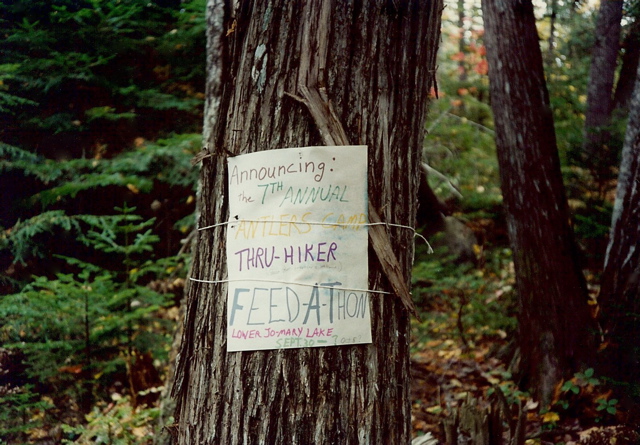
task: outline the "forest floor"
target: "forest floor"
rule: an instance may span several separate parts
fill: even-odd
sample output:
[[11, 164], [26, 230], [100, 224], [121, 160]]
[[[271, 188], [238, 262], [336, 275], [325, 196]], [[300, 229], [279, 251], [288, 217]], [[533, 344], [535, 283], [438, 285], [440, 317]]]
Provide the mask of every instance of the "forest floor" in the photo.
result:
[[[411, 374], [412, 424], [415, 437], [430, 435], [437, 441], [424, 443], [446, 443], [443, 422], [451, 420], [455, 411], [466, 403], [473, 403], [481, 411], [501, 404], [490, 396], [499, 389], [504, 396], [503, 400], [510, 406], [512, 416], [502, 416], [506, 426], [504, 437], [509, 438], [509, 422], [515, 430], [518, 409], [522, 409], [525, 443], [529, 445], [564, 444], [640, 444], [640, 436], [635, 429], [625, 425], [628, 413], [619, 407], [611, 391], [587, 370], [557, 388], [554, 403], [549, 407], [542, 407], [526, 393], [519, 390], [511, 378], [507, 363], [501, 357], [509, 357], [510, 343], [505, 332], [481, 332], [474, 326], [463, 327], [458, 320], [458, 313], [446, 296], [438, 297], [432, 295], [428, 314], [424, 313], [425, 321], [414, 321], [414, 341], [411, 359]], [[476, 443], [458, 436], [458, 444]], [[460, 335], [462, 327], [464, 335]]]

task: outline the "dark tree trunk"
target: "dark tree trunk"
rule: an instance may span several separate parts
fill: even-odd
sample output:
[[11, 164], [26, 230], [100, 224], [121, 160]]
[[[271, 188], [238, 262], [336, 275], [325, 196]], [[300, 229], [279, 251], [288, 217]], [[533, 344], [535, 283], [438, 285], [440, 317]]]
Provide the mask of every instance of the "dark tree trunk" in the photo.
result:
[[546, 56], [546, 62], [548, 69], [552, 69], [552, 66], [555, 62], [555, 34], [556, 22], [558, 11], [558, 0], [552, 0], [549, 6], [549, 33], [548, 46]]
[[519, 299], [519, 340], [522, 358], [521, 371], [541, 401], [549, 402], [555, 385], [565, 375], [576, 369], [589, 352], [590, 326], [585, 281], [576, 261], [572, 231], [568, 223], [568, 214], [554, 132], [554, 127], [543, 70], [543, 64], [531, 1], [508, 2], [495, 0], [482, 0], [489, 71], [491, 100], [495, 120], [497, 149], [504, 203], [506, 208], [509, 236], [513, 251]]
[[609, 158], [608, 141], [610, 133], [608, 128], [611, 122], [612, 105], [614, 80], [620, 43], [620, 34], [622, 14], [623, 0], [602, 0], [600, 5], [595, 33], [595, 41], [592, 53], [587, 95], [587, 108], [585, 114], [585, 125], [583, 149], [585, 161], [597, 171], [603, 162]]
[[608, 341], [608, 346], [603, 352], [605, 372], [617, 379], [640, 383], [640, 299], [640, 114], [640, 69], [637, 69], [636, 84], [631, 100], [629, 121], [627, 128], [618, 180], [617, 191], [613, 213], [609, 244], [607, 249], [599, 299], [602, 310], [602, 322]]
[[636, 75], [640, 60], [640, 18], [636, 18], [627, 33], [622, 45], [625, 51], [622, 60], [619, 78], [616, 87], [614, 97], [614, 109], [628, 110], [635, 83]]
[[[209, 43], [220, 42], [220, 46], [207, 51], [219, 56], [220, 101], [207, 100], [205, 134], [210, 154], [202, 163], [199, 226], [206, 226], [228, 220], [226, 156], [263, 150], [327, 144], [333, 133], [343, 127], [345, 132], [337, 140], [369, 145], [369, 200], [384, 221], [412, 226], [414, 222], [428, 92], [433, 82], [442, 6], [440, 0], [374, 1], [240, 1], [235, 11], [230, 4], [209, 0]], [[407, 443], [410, 437], [409, 364], [409, 316], [397, 296], [371, 294], [372, 345], [227, 353], [226, 348], [226, 284], [193, 283], [189, 286], [183, 337], [177, 365], [174, 392], [178, 399], [176, 433], [180, 444], [234, 444], [245, 443], [292, 444]], [[225, 226], [199, 232], [191, 276], [204, 280], [226, 279]], [[409, 281], [413, 252], [413, 235], [410, 230], [399, 228], [389, 230], [405, 286]], [[375, 254], [369, 249], [369, 288], [389, 291], [391, 287]], [[339, 125], [327, 130], [318, 119], [318, 113], [330, 113]], [[213, 23], [216, 7], [224, 11], [223, 36]], [[312, 109], [297, 99], [322, 96], [321, 106]]]

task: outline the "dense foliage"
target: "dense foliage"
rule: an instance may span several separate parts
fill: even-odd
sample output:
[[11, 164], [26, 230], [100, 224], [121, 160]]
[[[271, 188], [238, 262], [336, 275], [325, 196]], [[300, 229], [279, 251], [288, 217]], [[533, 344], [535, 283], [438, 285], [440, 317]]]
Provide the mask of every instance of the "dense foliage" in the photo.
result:
[[[0, 24], [3, 40], [0, 56], [0, 174], [0, 287], [5, 295], [0, 298], [0, 404], [0, 441], [12, 443], [36, 442], [39, 437], [92, 441], [146, 440], [150, 421], [158, 412], [152, 405], [160, 394], [187, 265], [185, 241], [192, 230], [198, 170], [189, 161], [199, 150], [205, 70], [204, 0], [187, 1], [49, 0], [45, 1], [8, 1], [0, 3]], [[84, 414], [101, 413], [106, 403], [119, 399], [109, 418], [100, 416], [84, 430]]]
[[[179, 235], [173, 234], [173, 224], [191, 213], [197, 172], [188, 161], [198, 150], [204, 82], [204, 2], [90, 1], [62, 1], [4, 2], [0, 6], [2, 31], [5, 37], [0, 64], [1, 79], [0, 90], [0, 150], [1, 188], [10, 192], [2, 194], [0, 226], [13, 229], [4, 233], [3, 271], [11, 262], [22, 264], [56, 252], [67, 254], [79, 247], [64, 248], [75, 235], [69, 231], [80, 229], [81, 214], [107, 215], [125, 202], [138, 207], [140, 215], [146, 219], [159, 215], [156, 229], [166, 231], [161, 241], [166, 254], [174, 250]], [[188, 229], [189, 221], [182, 221], [182, 233]], [[48, 234], [46, 243], [41, 237]]]

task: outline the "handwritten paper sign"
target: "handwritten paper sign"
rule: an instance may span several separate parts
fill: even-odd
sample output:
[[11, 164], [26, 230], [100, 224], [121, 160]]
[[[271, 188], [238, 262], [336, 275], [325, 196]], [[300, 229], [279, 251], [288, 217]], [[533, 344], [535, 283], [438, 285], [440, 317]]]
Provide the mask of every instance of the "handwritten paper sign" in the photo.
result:
[[228, 351], [333, 346], [371, 342], [370, 314], [368, 288], [368, 249], [367, 214], [367, 146], [339, 146], [295, 148], [258, 152], [230, 158], [228, 163], [230, 219], [227, 237], [227, 256], [229, 285], [228, 300]]

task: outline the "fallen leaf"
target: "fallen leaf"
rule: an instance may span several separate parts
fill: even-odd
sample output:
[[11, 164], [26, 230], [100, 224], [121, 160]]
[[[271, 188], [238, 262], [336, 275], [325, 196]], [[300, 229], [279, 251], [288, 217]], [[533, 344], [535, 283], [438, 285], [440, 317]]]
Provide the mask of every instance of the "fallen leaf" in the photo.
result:
[[528, 399], [524, 407], [524, 410], [527, 411], [531, 411], [537, 409], [539, 405], [539, 402], [535, 401], [532, 399]]
[[146, 427], [135, 427], [130, 431], [132, 432], [134, 436], [141, 438], [147, 436], [148, 433]]
[[550, 411], [545, 413], [541, 416], [542, 418], [542, 422], [545, 423], [550, 423], [557, 422], [560, 420], [560, 416], [556, 412]]

